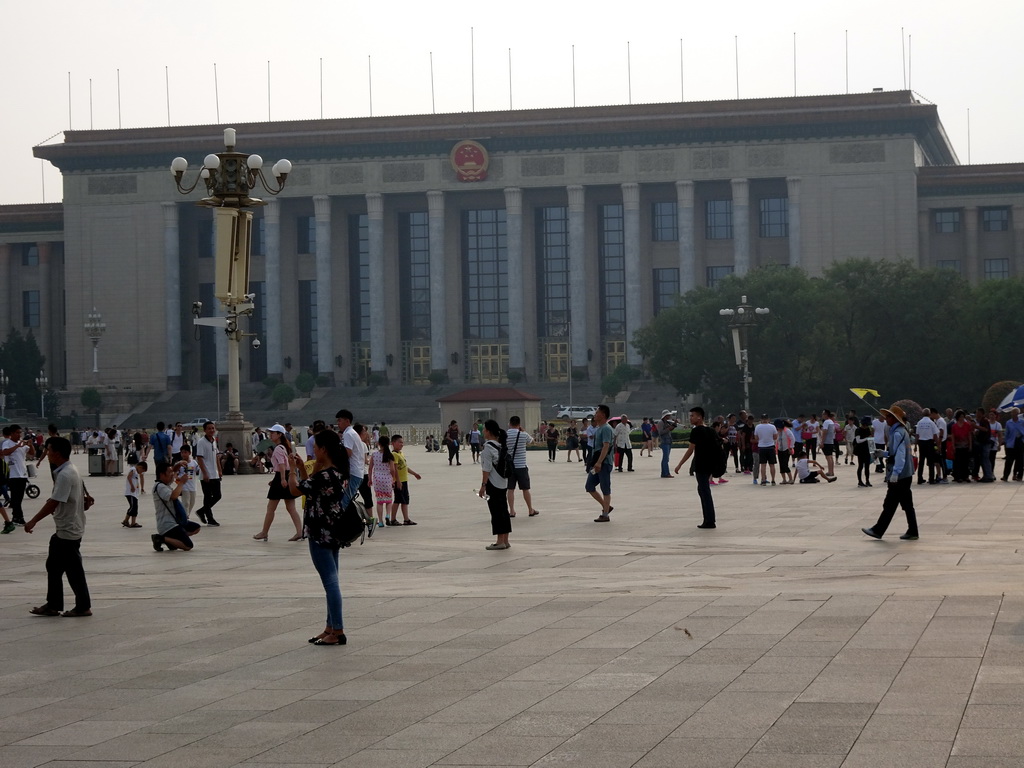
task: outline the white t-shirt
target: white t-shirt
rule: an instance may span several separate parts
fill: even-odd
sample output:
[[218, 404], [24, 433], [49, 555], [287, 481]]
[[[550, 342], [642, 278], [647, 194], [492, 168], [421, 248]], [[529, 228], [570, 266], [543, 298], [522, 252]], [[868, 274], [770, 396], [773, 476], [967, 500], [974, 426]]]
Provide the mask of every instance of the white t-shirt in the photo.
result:
[[366, 457], [368, 450], [366, 445], [352, 427], [350, 426], [344, 430], [342, 437], [342, 442], [344, 447], [351, 452], [349, 460], [349, 476], [363, 478], [366, 474]]
[[941, 440], [945, 440], [948, 433], [947, 430], [948, 428], [946, 420], [940, 416], [935, 421], [936, 427]]
[[884, 444], [885, 440], [886, 422], [883, 420], [876, 417], [872, 422], [874, 442], [877, 444]]
[[[205, 435], [198, 440], [196, 447], [196, 460], [201, 459], [209, 480], [217, 480], [221, 477], [217, 461], [218, 450], [217, 449], [216, 438], [211, 442]], [[200, 472], [200, 479], [202, 479], [202, 472]]]
[[804, 480], [809, 476], [810, 472], [808, 460], [809, 459], [803, 458], [798, 460], [796, 464], [797, 475], [799, 480]]
[[[26, 455], [28, 450], [28, 446], [20, 446], [5, 457], [9, 467], [9, 476], [12, 478], [27, 478]], [[9, 439], [4, 441], [0, 449], [5, 451], [18, 444]]]
[[766, 449], [774, 447], [778, 432], [775, 426], [770, 423], [758, 423], [754, 429], [754, 434], [757, 439], [757, 447]]
[[124, 495], [130, 497], [139, 498], [140, 492], [140, 487], [139, 476], [136, 468], [133, 465], [126, 476]]
[[836, 423], [831, 418], [827, 418], [821, 425], [821, 430], [823, 438], [823, 445], [831, 445], [835, 443], [835, 439]]
[[176, 454], [180, 453], [181, 448], [184, 443], [185, 437], [183, 433], [179, 434], [176, 432], [172, 432], [171, 441], [171, 450], [172, 454]]
[[919, 442], [923, 442], [932, 441], [938, 433], [937, 427], [930, 417], [924, 416], [919, 421], [916, 426], [917, 435]]
[[190, 459], [185, 467], [178, 470], [177, 477], [187, 476], [188, 480], [182, 487], [182, 491], [188, 491], [195, 492], [196, 488], [195, 481], [196, 476], [201, 474], [198, 462], [194, 459]]

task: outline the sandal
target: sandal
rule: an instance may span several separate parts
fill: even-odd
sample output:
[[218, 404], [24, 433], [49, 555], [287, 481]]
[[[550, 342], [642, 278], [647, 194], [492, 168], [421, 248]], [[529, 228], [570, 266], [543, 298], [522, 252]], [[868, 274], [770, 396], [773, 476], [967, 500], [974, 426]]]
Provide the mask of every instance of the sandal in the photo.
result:
[[62, 615], [65, 617], [87, 617], [92, 616], [92, 612], [88, 609], [84, 610], [79, 610], [78, 608], [66, 611]]
[[252, 539], [259, 541], [268, 541], [268, 534], [264, 533], [260, 533], [253, 535]]
[[133, 523], [128, 526], [130, 528], [140, 528], [144, 527], [141, 524]]
[[530, 512], [528, 516], [536, 516], [540, 514], [541, 513], [537, 510], [533, 510], [535, 511]]
[[55, 609], [50, 608], [46, 606], [40, 606], [38, 607], [34, 607], [29, 610], [31, 614], [39, 616], [58, 616], [62, 613]]
[[293, 542], [302, 540], [304, 538], [302, 534], [296, 534], [296, 535], [288, 539], [289, 542]]
[[411, 520], [405, 520], [402, 525], [417, 525], [417, 523]]

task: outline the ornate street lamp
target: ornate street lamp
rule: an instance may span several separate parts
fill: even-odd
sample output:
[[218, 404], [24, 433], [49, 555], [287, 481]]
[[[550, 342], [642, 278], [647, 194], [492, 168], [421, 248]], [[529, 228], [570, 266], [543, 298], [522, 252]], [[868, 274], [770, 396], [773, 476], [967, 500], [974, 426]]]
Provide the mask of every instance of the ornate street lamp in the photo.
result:
[[40, 392], [40, 418], [45, 420], [45, 392], [49, 382], [44, 372], [41, 370], [39, 374], [35, 379], [35, 383]]
[[5, 373], [3, 369], [0, 369], [0, 417], [5, 418], [6, 400], [7, 395], [6, 391], [9, 384], [9, 378]]
[[[239, 360], [239, 342], [244, 335], [238, 327], [239, 315], [252, 315], [254, 294], [249, 293], [249, 274], [252, 215], [250, 208], [265, 205], [265, 201], [249, 195], [260, 185], [268, 194], [277, 195], [282, 191], [293, 165], [286, 159], [277, 160], [271, 170], [275, 182], [270, 182], [263, 171], [263, 158], [258, 155], [235, 151], [236, 130], [228, 127], [223, 132], [225, 151], [205, 156], [201, 172], [190, 186], [184, 186], [182, 182], [189, 163], [182, 157], [177, 157], [171, 162], [170, 169], [178, 191], [183, 194], [190, 194], [202, 180], [208, 195], [199, 201], [198, 205], [213, 209], [214, 219], [216, 275], [215, 294], [225, 308], [225, 318], [199, 317], [194, 308], [194, 324], [224, 328], [227, 338], [228, 411], [224, 421], [217, 427], [224, 441], [240, 449], [245, 459], [250, 458], [249, 426], [245, 423], [240, 407]], [[249, 468], [248, 460], [241, 462], [241, 468]], [[253, 346], [258, 349], [259, 341], [254, 339]]]
[[754, 307], [747, 303], [747, 297], [743, 295], [739, 306], [734, 309], [724, 308], [719, 310], [720, 316], [733, 318], [729, 324], [732, 334], [736, 363], [742, 370], [742, 378], [744, 390], [744, 410], [750, 414], [749, 385], [751, 379], [749, 369], [748, 346], [750, 329], [757, 324], [757, 316], [763, 316], [770, 313], [770, 308]]
[[98, 382], [98, 355], [97, 350], [99, 342], [106, 330], [106, 326], [102, 319], [102, 316], [94, 306], [92, 312], [88, 313], [84, 327], [87, 337], [91, 340], [93, 347], [93, 365], [92, 372], [95, 378]]

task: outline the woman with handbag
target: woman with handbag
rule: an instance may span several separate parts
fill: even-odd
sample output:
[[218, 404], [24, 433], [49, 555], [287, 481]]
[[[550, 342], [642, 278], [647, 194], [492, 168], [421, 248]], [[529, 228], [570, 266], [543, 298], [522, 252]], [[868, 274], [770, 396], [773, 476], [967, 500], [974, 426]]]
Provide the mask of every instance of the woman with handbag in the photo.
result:
[[[342, 516], [341, 502], [344, 496], [343, 484], [347, 474], [348, 458], [337, 434], [329, 430], [323, 430], [314, 436], [313, 447], [314, 464], [311, 475], [307, 475], [305, 464], [296, 456], [292, 456], [293, 469], [289, 477], [289, 488], [293, 495], [305, 495], [307, 500], [303, 518], [303, 533], [307, 539], [312, 562], [321, 579], [326, 596], [327, 616], [324, 631], [309, 640], [314, 646], [345, 645], [347, 641], [343, 628], [342, 599], [338, 577], [340, 548], [344, 545], [337, 535]], [[361, 519], [355, 527], [362, 531]], [[295, 477], [301, 475], [301, 482]]]
[[301, 520], [295, 508], [295, 496], [291, 490], [289, 480], [291, 462], [290, 458], [294, 453], [287, 430], [281, 424], [276, 424], [269, 429], [270, 440], [275, 444], [271, 457], [272, 467], [275, 473], [273, 478], [270, 482], [267, 496], [268, 502], [263, 526], [260, 532], [252, 537], [256, 540], [267, 541], [270, 528], [275, 518], [275, 513], [280, 501], [284, 501], [286, 509], [295, 527], [295, 535], [287, 540], [293, 542], [303, 539]]

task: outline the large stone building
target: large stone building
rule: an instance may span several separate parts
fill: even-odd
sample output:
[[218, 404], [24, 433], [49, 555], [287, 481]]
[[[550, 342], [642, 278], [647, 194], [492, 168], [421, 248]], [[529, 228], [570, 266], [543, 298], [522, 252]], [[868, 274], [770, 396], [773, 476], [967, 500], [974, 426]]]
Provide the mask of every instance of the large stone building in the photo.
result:
[[[505, 382], [510, 371], [530, 381], [563, 381], [573, 369], [597, 377], [622, 362], [641, 363], [630, 336], [682, 292], [766, 265], [799, 266], [816, 275], [835, 262], [851, 258], [900, 259], [957, 270], [973, 280], [1024, 275], [1024, 165], [960, 167], [934, 105], [919, 102], [909, 91], [851, 95], [265, 123], [237, 125], [239, 150], [294, 161], [285, 192], [255, 212], [251, 281], [257, 309], [248, 326], [264, 343], [242, 351], [242, 380], [291, 379], [305, 370], [344, 385], [378, 375], [391, 381], [422, 382], [434, 371], [465, 383]], [[222, 125], [64, 133], [64, 143], [34, 148], [64, 174], [63, 206], [0, 206], [0, 268], [8, 291], [0, 293], [0, 335], [11, 325], [35, 332], [50, 363], [51, 381], [74, 390], [93, 383], [91, 346], [81, 325], [94, 306], [108, 327], [100, 349], [102, 384], [148, 392], [196, 386], [224, 372], [223, 333], [191, 325], [192, 302], [202, 300], [205, 314], [215, 314], [211, 211], [177, 194], [167, 166], [176, 154], [190, 158], [193, 177], [206, 154], [222, 150]]]

